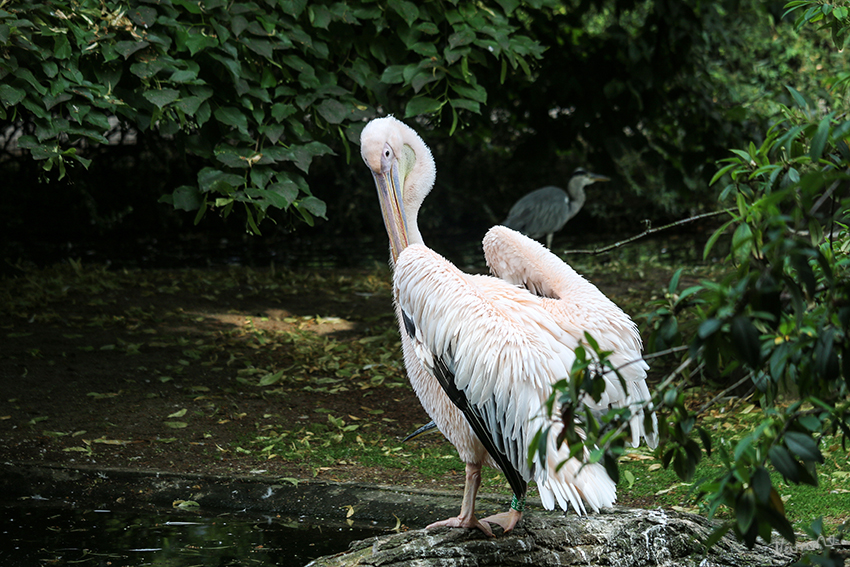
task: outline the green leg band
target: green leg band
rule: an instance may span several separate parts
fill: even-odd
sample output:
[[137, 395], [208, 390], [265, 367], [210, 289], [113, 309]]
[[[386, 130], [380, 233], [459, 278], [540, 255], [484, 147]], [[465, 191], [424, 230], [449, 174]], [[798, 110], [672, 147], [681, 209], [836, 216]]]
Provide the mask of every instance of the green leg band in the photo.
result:
[[512, 499], [510, 508], [519, 512], [523, 512], [525, 507], [526, 498], [523, 496], [521, 500], [517, 498], [515, 494]]

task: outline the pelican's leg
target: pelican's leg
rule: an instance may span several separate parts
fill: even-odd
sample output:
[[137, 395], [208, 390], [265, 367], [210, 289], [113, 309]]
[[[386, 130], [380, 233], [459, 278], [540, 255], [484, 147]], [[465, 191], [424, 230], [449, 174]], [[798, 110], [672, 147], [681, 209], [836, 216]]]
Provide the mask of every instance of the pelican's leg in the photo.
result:
[[473, 464], [467, 463], [464, 493], [460, 515], [446, 520], [436, 522], [427, 526], [426, 529], [445, 526], [450, 527], [478, 528], [488, 536], [493, 538], [493, 534], [488, 524], [480, 522], [475, 516], [474, 511], [475, 505], [475, 501], [481, 480], [481, 464]]
[[522, 517], [522, 512], [516, 510], [512, 508], [508, 511], [490, 516], [481, 520], [482, 523], [494, 523], [500, 525], [503, 529], [504, 533], [507, 533], [513, 530]]

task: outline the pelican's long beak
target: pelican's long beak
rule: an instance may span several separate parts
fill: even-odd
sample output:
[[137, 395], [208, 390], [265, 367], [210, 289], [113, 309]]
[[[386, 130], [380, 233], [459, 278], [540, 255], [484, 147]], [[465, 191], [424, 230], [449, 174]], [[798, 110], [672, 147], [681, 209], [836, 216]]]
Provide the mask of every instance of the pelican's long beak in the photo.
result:
[[380, 173], [372, 171], [376, 186], [385, 225], [389, 238], [393, 264], [396, 262], [401, 251], [408, 246], [408, 238], [406, 220], [403, 207], [403, 180], [399, 172], [399, 164], [397, 159], [392, 160], [382, 164], [382, 169]]

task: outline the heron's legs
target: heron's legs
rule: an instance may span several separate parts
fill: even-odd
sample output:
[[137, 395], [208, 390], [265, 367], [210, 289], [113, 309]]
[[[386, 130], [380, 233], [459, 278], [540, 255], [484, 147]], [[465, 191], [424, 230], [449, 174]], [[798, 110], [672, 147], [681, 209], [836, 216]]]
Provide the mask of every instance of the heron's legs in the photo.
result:
[[550, 250], [551, 250], [551, 245], [553, 238], [553, 234], [555, 233], [548, 233], [546, 236], [546, 248]]
[[436, 522], [427, 526], [426, 529], [445, 526], [450, 527], [478, 528], [488, 536], [493, 538], [493, 534], [488, 524], [483, 523], [476, 518], [474, 513], [475, 501], [481, 482], [481, 464], [466, 463], [466, 474], [464, 492], [460, 515], [446, 520]]

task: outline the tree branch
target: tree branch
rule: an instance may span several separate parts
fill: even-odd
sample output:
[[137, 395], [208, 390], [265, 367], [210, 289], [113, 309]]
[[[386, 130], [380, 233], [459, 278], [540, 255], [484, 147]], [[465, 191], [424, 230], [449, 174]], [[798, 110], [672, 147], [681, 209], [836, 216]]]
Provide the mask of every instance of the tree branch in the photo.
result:
[[567, 250], [562, 253], [566, 254], [587, 254], [596, 255], [608, 252], [611, 250], [618, 248], [654, 233], [700, 220], [717, 216], [731, 212], [732, 208], [706, 213], [683, 219], [655, 228], [650, 228], [639, 234], [626, 239], [604, 247], [591, 250]]

